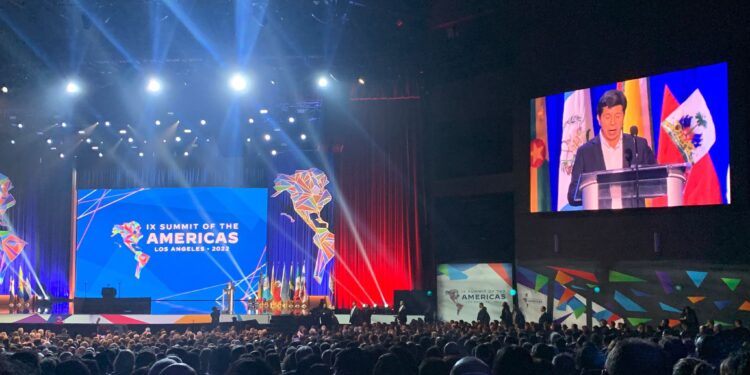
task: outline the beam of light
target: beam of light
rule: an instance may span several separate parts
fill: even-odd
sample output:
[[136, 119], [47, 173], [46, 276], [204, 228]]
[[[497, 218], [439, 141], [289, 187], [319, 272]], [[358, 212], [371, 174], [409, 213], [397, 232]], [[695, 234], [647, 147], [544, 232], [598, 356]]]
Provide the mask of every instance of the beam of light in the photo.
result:
[[[1, 9], [0, 11], [0, 19], [22, 40], [24, 45], [28, 47], [35, 56], [40, 60], [49, 68], [56, 71], [59, 71], [59, 67], [53, 64], [52, 62], [36, 44], [14, 23], [10, 17], [5, 14]], [[4, 45], [7, 43], [0, 43], [0, 44]]]
[[185, 27], [199, 44], [210, 54], [215, 61], [219, 63], [222, 68], [225, 64], [219, 53], [215, 49], [209, 39], [198, 26], [184, 10], [177, 0], [161, 0]]
[[132, 66], [137, 70], [140, 71], [140, 66], [137, 60], [131, 56], [129, 52], [125, 48], [114, 36], [97, 17], [82, 4], [80, 0], [73, 0], [73, 2], [100, 32], [110, 43], [128, 62]]
[[241, 67], [246, 67], [249, 62], [251, 56], [263, 25], [263, 20], [267, 12], [268, 0], [262, 0], [254, 2], [243, 0], [235, 1], [235, 19], [236, 41], [236, 52], [237, 60]]

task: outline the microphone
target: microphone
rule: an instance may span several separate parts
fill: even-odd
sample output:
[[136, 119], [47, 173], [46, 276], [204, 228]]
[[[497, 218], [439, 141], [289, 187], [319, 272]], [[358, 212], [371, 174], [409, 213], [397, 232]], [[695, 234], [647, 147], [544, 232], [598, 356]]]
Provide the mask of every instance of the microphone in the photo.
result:
[[639, 182], [640, 178], [639, 179], [638, 150], [637, 144], [638, 126], [634, 125], [630, 127], [630, 133], [633, 138], [633, 142], [635, 157], [635, 192], [636, 198], [635, 207], [641, 207], [640, 200]]

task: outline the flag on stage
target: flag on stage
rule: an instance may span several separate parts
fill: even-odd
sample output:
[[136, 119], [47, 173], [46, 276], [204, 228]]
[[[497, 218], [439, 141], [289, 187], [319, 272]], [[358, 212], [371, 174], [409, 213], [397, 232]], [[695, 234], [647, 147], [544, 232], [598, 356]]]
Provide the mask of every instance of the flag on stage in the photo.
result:
[[698, 205], [721, 204], [722, 200], [721, 190], [714, 164], [709, 153], [716, 140], [716, 129], [710, 111], [700, 90], [696, 89], [687, 99], [661, 122], [661, 128], [666, 132], [668, 137], [681, 154], [684, 160], [693, 165], [688, 174], [683, 196], [683, 205]]
[[294, 264], [291, 264], [290, 267], [288, 282], [287, 296], [288, 300], [294, 300], [295, 287], [294, 280], [294, 274], [293, 270], [294, 268]]
[[580, 209], [569, 205], [567, 194], [576, 153], [578, 148], [586, 142], [590, 136], [593, 137], [593, 125], [590, 94], [590, 89], [583, 89], [565, 93], [562, 122], [562, 135], [559, 168], [557, 210], [560, 211]]
[[11, 275], [9, 289], [9, 293], [11, 300], [13, 299], [16, 294], [15, 287], [15, 281], [13, 275]]
[[31, 284], [28, 275], [27, 275], [25, 283], [25, 290], [26, 298], [28, 299], [32, 298], [33, 294], [33, 289], [31, 288]]
[[639, 78], [618, 83], [617, 88], [623, 92], [627, 100], [627, 108], [625, 112], [623, 123], [623, 131], [629, 134], [631, 126], [636, 126], [638, 129], [638, 136], [646, 139], [649, 145], [653, 150], [653, 144], [652, 123], [650, 107], [650, 99], [648, 87], [649, 85], [648, 78]]
[[530, 167], [530, 212], [542, 212], [549, 211], [551, 207], [550, 199], [549, 170], [549, 156], [547, 132], [546, 99], [543, 97], [534, 99], [532, 106], [532, 116], [533, 120], [531, 126]]
[[17, 293], [20, 298], [24, 299], [25, 284], [24, 286], [25, 280], [23, 274], [23, 268], [19, 268], [18, 277], [19, 277], [18, 282], [18, 293]]
[[300, 278], [300, 300], [303, 302], [307, 302], [308, 298], [308, 296], [306, 290], [306, 280], [305, 269], [305, 265], [303, 264], [302, 268], [302, 272]]
[[300, 296], [301, 290], [301, 281], [300, 270], [298, 267], [295, 279], [294, 300], [298, 302], [301, 298], [301, 294]]
[[262, 272], [259, 272], [260, 274], [258, 281], [258, 289], [256, 299], [258, 302], [262, 302], [263, 300], [263, 276]]
[[267, 274], [263, 277], [263, 300], [267, 302], [271, 300], [272, 298], [269, 280], [269, 278]]
[[288, 301], [288, 286], [286, 272], [285, 266], [282, 265], [282, 275], [281, 284], [280, 299], [285, 302]]
[[272, 267], [271, 289], [272, 299], [275, 302], [280, 302], [281, 300], [281, 292], [280, 290], [281, 284], [277, 278], [274, 272], [276, 270]]

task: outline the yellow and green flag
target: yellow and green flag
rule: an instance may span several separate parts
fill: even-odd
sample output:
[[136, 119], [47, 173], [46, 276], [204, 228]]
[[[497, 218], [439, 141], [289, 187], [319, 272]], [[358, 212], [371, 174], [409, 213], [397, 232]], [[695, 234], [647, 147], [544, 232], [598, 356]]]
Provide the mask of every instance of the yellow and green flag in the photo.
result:
[[549, 178], [549, 158], [547, 130], [546, 102], [544, 97], [532, 100], [531, 111], [532, 109], [530, 156], [530, 212], [542, 212], [549, 211], [551, 206]]

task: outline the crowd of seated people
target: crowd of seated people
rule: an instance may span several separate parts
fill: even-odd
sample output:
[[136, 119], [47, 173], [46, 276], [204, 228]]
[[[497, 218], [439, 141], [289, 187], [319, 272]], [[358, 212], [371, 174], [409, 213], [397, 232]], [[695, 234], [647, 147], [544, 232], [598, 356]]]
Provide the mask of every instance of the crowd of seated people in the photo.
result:
[[750, 374], [750, 331], [737, 320], [734, 327], [723, 327], [709, 322], [693, 331], [664, 324], [654, 327], [643, 325], [632, 327], [601, 322], [593, 327], [527, 324], [521, 327], [505, 326], [497, 321], [486, 324], [463, 322], [442, 322], [430, 324], [417, 320], [404, 326], [397, 323], [381, 324], [341, 325], [332, 331], [325, 326], [302, 328], [293, 333], [283, 333], [261, 328], [245, 328], [239, 325], [200, 329], [174, 330], [145, 330], [79, 335], [64, 329], [56, 333], [44, 330], [0, 332], [3, 348], [0, 358], [0, 374], [119, 375], [171, 375], [194, 374], [204, 375], [279, 374], [314, 375], [324, 374], [353, 375], [492, 374], [496, 375], [577, 374], [641, 375], [662, 374]]

